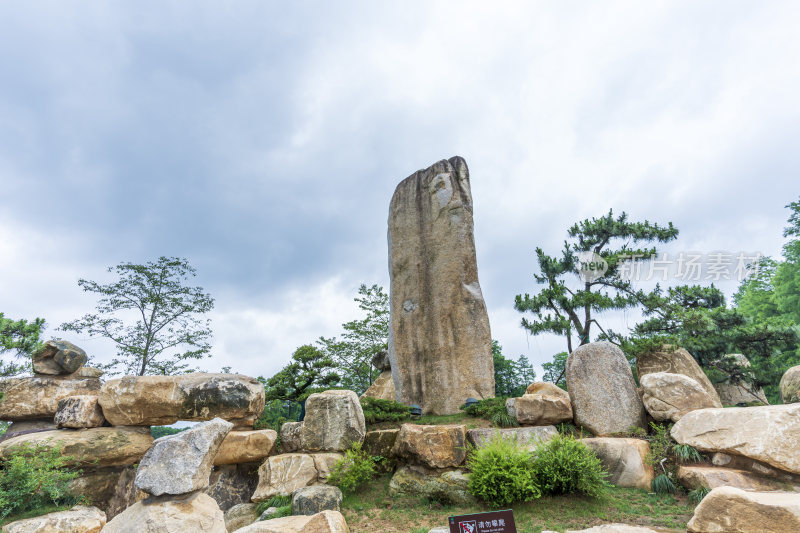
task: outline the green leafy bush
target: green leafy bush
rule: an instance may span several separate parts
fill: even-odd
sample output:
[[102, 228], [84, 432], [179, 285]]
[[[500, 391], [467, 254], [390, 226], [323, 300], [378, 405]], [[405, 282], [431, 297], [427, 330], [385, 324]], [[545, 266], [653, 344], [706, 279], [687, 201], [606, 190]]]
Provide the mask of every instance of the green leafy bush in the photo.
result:
[[78, 477], [79, 472], [67, 470], [66, 465], [73, 457], [61, 455], [61, 446], [52, 448], [42, 445], [23, 444], [12, 448], [0, 467], [0, 520], [12, 515], [30, 512], [58, 505], [73, 505], [79, 501], [80, 497], [70, 494], [68, 488], [70, 481]]
[[405, 420], [410, 417], [410, 407], [404, 405], [398, 402], [391, 400], [387, 400], [369, 397], [363, 397], [360, 401], [364, 415], [366, 424], [373, 424], [381, 422], [393, 422]]
[[468, 466], [471, 472], [468, 488], [469, 492], [492, 507], [504, 507], [516, 502], [530, 501], [540, 497], [541, 492], [531, 465], [532, 454], [525, 449], [516, 439], [502, 437], [497, 433], [482, 447], [471, 451], [468, 461]]
[[328, 483], [339, 487], [343, 493], [352, 493], [364, 484], [371, 480], [375, 473], [375, 461], [372, 457], [362, 450], [361, 443], [356, 443], [350, 449], [345, 452], [344, 456], [335, 463], [328, 478]]
[[592, 497], [601, 497], [606, 491], [608, 484], [606, 480], [607, 474], [604, 470], [602, 464], [594, 452], [581, 442], [569, 436], [558, 435], [550, 440], [539, 444], [532, 464], [536, 480], [545, 494], [568, 494], [575, 493], [582, 494]]
[[506, 398], [502, 397], [496, 397], [480, 400], [475, 404], [467, 406], [463, 405], [459, 408], [465, 411], [469, 415], [477, 418], [481, 418], [492, 421], [494, 425], [501, 427], [515, 427], [519, 426], [518, 420], [508, 414], [506, 407]]

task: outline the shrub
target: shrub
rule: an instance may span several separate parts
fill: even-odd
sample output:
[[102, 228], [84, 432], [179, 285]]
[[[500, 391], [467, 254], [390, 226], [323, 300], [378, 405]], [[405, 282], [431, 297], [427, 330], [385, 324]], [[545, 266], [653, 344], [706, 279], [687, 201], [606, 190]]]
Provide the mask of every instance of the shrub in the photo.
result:
[[79, 472], [66, 470], [66, 465], [73, 457], [61, 455], [61, 446], [51, 447], [41, 444], [34, 446], [24, 444], [12, 448], [4, 461], [0, 470], [0, 520], [14, 514], [27, 513], [57, 505], [73, 505], [81, 499], [69, 493], [68, 488], [69, 482], [79, 476]]
[[582, 494], [592, 497], [600, 497], [605, 493], [608, 485], [605, 479], [607, 475], [603, 468], [602, 464], [594, 452], [581, 442], [569, 436], [558, 435], [548, 441], [540, 443], [537, 449], [533, 463], [533, 469], [539, 485], [545, 494], [568, 494], [575, 493]]
[[410, 408], [398, 402], [391, 400], [387, 400], [369, 397], [363, 397], [360, 401], [364, 415], [366, 424], [373, 424], [383, 422], [393, 422], [405, 420], [410, 417]]
[[654, 478], [652, 482], [651, 487], [654, 492], [658, 494], [673, 494], [677, 492], [677, 488], [667, 474], [660, 474]]
[[506, 398], [499, 397], [481, 400], [474, 404], [468, 406], [464, 405], [459, 408], [464, 411], [469, 415], [477, 418], [481, 418], [492, 421], [496, 426], [503, 427], [515, 427], [519, 426], [518, 420], [508, 414], [506, 407]]
[[531, 454], [514, 438], [504, 438], [496, 433], [483, 447], [471, 451], [468, 462], [471, 472], [468, 489], [472, 495], [493, 507], [504, 507], [516, 502], [530, 501], [540, 497], [541, 493], [531, 466]]
[[346, 451], [344, 456], [335, 463], [328, 478], [328, 483], [339, 487], [343, 493], [349, 493], [353, 492], [372, 478], [375, 473], [375, 463], [374, 459], [361, 449], [361, 443], [356, 443], [350, 449]]

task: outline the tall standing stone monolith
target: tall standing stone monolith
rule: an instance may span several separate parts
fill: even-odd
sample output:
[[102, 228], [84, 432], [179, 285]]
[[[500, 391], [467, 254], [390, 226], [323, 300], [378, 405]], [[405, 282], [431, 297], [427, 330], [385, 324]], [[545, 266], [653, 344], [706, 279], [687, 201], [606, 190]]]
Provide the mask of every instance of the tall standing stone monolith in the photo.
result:
[[494, 396], [494, 373], [488, 315], [478, 279], [473, 229], [473, 210], [468, 169], [464, 158], [454, 157], [439, 162], [408, 177], [397, 186], [390, 205], [388, 226], [389, 262], [391, 285], [389, 356], [398, 401], [408, 405], [417, 403], [426, 414], [455, 414], [467, 398], [483, 399]]

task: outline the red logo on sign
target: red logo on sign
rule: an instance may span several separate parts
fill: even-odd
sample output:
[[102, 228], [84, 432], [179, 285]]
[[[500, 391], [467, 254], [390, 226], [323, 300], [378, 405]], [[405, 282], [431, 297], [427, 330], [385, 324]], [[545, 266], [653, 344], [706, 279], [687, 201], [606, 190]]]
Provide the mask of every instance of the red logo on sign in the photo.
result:
[[476, 533], [477, 529], [476, 525], [476, 521], [471, 521], [467, 522], [459, 522], [460, 529], [460, 533]]

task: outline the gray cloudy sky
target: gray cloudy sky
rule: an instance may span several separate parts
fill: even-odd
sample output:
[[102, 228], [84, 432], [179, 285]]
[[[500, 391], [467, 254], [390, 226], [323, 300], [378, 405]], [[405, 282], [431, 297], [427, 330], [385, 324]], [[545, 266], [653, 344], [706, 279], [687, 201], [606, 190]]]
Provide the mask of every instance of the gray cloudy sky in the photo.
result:
[[[471, 169], [479, 271], [494, 334], [510, 356], [526, 353], [537, 365], [565, 347], [562, 339], [527, 337], [512, 306], [515, 293], [533, 291], [534, 246], [557, 252], [572, 222], [614, 209], [659, 222], [674, 221], [682, 235], [668, 250], [779, 252], [787, 203], [798, 198], [800, 122], [800, 5], [796, 2], [250, 2], [1, 2], [0, 13], [0, 311], [13, 318], [43, 316], [53, 328], [92, 309], [95, 300], [78, 289], [77, 278], [104, 280], [108, 265], [174, 255], [187, 257], [200, 273], [196, 281], [216, 297], [214, 357], [202, 365], [212, 371], [228, 364], [242, 373], [270, 375], [286, 363], [295, 346], [338, 333], [340, 324], [358, 314], [352, 299], [360, 282], [388, 285], [386, 237], [387, 208], [396, 183], [414, 171], [456, 154], [465, 157]], [[78, 339], [99, 359], [109, 359], [111, 347], [101, 342]], [[615, 323], [632, 326], [632, 317], [620, 316]]]

